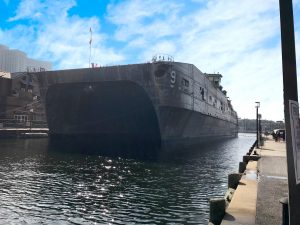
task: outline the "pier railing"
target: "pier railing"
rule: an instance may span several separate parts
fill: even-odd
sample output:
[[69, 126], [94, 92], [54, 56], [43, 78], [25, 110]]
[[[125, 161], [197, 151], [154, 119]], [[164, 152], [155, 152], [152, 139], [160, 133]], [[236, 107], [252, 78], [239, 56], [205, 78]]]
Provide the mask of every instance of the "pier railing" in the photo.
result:
[[14, 119], [0, 119], [0, 129], [7, 128], [47, 128], [48, 126], [46, 121], [36, 120], [31, 120], [21, 121]]

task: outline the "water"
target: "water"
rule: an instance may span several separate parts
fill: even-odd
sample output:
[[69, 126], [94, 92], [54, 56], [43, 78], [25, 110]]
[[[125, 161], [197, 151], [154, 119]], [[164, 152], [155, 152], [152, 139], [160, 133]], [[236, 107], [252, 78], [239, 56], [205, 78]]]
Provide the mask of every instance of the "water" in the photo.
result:
[[223, 196], [227, 188], [227, 173], [238, 171], [238, 163], [254, 141], [255, 135], [240, 134], [238, 138], [228, 140], [199, 149], [175, 155], [174, 154], [166, 155], [154, 160], [130, 159], [126, 158], [102, 156], [98, 154], [84, 154], [64, 152], [48, 147], [48, 139], [12, 139], [0, 140], [0, 224], [207, 224], [209, 210], [208, 201], [209, 197]]

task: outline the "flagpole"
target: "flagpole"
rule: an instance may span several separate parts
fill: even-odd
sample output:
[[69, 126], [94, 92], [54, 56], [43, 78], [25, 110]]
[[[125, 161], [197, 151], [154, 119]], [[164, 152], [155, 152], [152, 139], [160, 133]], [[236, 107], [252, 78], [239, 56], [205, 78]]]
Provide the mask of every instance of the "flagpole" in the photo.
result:
[[89, 47], [89, 52], [90, 50], [89, 55], [89, 67], [90, 69], [91, 61], [91, 51], [92, 37], [92, 30], [90, 26], [90, 34]]

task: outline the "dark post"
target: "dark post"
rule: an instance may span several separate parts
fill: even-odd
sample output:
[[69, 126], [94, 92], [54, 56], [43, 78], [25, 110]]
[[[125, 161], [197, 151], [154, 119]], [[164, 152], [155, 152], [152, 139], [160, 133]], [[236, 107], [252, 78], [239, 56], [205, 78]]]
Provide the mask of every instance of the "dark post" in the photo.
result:
[[258, 126], [259, 124], [258, 128], [259, 126], [259, 136], [260, 146], [262, 146], [263, 145], [262, 140], [262, 128], [261, 123], [262, 115], [260, 114], [258, 114], [259, 121]]
[[300, 201], [300, 184], [296, 185], [295, 168], [293, 154], [292, 136], [291, 134], [292, 132], [290, 120], [290, 116], [289, 100], [298, 101], [297, 84], [296, 60], [295, 49], [294, 25], [293, 16], [293, 7], [292, 0], [279, 0], [280, 11], [281, 33], [282, 55], [283, 80], [284, 94], [284, 109], [285, 113], [286, 135], [287, 160], [288, 174], [289, 198], [289, 219], [290, 225], [300, 224], [300, 215], [299, 211]]
[[32, 127], [33, 115], [33, 109], [30, 109], [29, 120], [30, 118], [30, 133], [32, 131]]
[[282, 204], [282, 225], [289, 225], [289, 221], [288, 206], [288, 198], [286, 197], [284, 197], [280, 199], [280, 203]]
[[255, 102], [256, 104], [255, 108], [256, 106], [256, 140], [257, 140], [256, 144], [256, 148], [259, 148], [259, 132], [258, 117], [258, 109], [260, 106], [260, 102]]
[[214, 224], [221, 224], [223, 218], [225, 214], [226, 203], [224, 198], [214, 198], [209, 200], [210, 211], [209, 218], [209, 222], [213, 223]]

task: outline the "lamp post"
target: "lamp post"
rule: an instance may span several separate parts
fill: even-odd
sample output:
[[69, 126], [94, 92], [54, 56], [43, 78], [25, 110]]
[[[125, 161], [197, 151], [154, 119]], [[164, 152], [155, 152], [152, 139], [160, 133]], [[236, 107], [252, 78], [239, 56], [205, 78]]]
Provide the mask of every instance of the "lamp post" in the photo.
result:
[[259, 131], [258, 116], [258, 109], [260, 106], [260, 102], [255, 102], [256, 106], [255, 104], [256, 110], [256, 148], [259, 148], [259, 143], [258, 145], [259, 139]]

